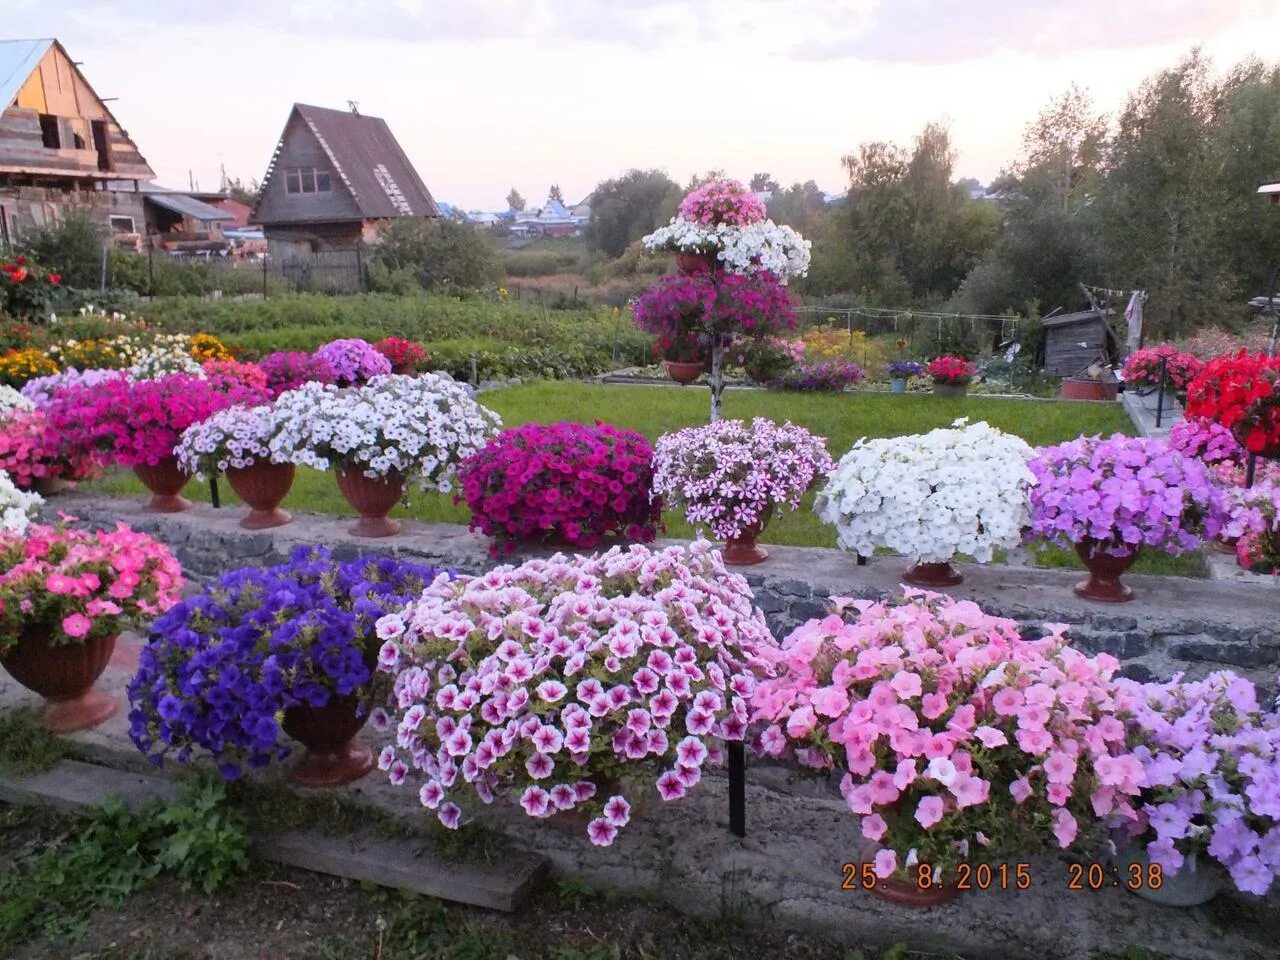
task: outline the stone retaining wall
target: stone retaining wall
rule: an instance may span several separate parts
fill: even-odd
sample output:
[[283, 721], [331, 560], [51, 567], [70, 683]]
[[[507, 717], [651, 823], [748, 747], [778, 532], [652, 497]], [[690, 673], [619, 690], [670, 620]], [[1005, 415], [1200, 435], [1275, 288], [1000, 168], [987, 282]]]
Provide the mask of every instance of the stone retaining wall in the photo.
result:
[[[1089, 653], [1108, 652], [1122, 661], [1126, 675], [1139, 679], [1165, 679], [1180, 670], [1197, 677], [1216, 669], [1233, 668], [1273, 691], [1280, 668], [1280, 585], [1272, 581], [1241, 583], [1170, 577], [1126, 576], [1139, 598], [1131, 603], [1113, 606], [1082, 601], [1071, 590], [1079, 572], [995, 565], [962, 565], [966, 582], [948, 593], [975, 600], [989, 612], [1017, 620], [1028, 634], [1036, 636], [1046, 622], [1068, 624], [1075, 644]], [[346, 518], [298, 513], [293, 524], [270, 531], [250, 532], [237, 526], [243, 509], [200, 506], [176, 516], [145, 513], [138, 501], [70, 495], [46, 506], [70, 512], [97, 526], [122, 521], [159, 537], [173, 548], [192, 580], [206, 579], [241, 565], [266, 565], [282, 561], [297, 544], [325, 544], [343, 558], [367, 551], [409, 556], [466, 573], [482, 572], [499, 562], [517, 562], [534, 551], [495, 561], [488, 553], [489, 541], [456, 525], [406, 522], [401, 536], [371, 541], [348, 535]], [[825, 602], [830, 595], [877, 599], [900, 592], [901, 558], [879, 557], [860, 567], [853, 556], [822, 548], [770, 547], [771, 558], [762, 565], [737, 569], [746, 577], [776, 636], [783, 637], [798, 624], [825, 613]]]

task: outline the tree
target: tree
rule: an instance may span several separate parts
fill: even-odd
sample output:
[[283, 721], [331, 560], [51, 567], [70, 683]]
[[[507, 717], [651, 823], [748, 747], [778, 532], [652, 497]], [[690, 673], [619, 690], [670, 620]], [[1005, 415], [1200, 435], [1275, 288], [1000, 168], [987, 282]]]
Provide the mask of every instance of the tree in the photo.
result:
[[404, 217], [396, 219], [381, 231], [378, 244], [371, 249], [371, 261], [394, 273], [411, 273], [424, 290], [445, 286], [480, 288], [501, 280], [503, 272], [492, 245], [471, 226], [443, 220]]
[[777, 223], [789, 225], [804, 234], [809, 232], [814, 222], [824, 211], [826, 207], [825, 195], [812, 179], [803, 184], [795, 183], [786, 189], [775, 188], [768, 204], [768, 215]]
[[767, 172], [753, 174], [749, 184], [751, 190], [757, 192], [774, 192], [780, 190], [780, 184]]
[[72, 211], [58, 224], [24, 232], [16, 247], [16, 253], [28, 255], [44, 269], [60, 274], [62, 285], [80, 289], [97, 289], [101, 285], [104, 245], [107, 241], [107, 232], [101, 224], [82, 211]]
[[509, 210], [520, 212], [525, 210], [526, 206], [526, 202], [522, 195], [513, 187], [507, 196], [506, 200]]
[[558, 184], [552, 184], [549, 190], [548, 199], [563, 204], [564, 202], [564, 197], [561, 188]]
[[678, 185], [662, 171], [633, 169], [619, 177], [601, 182], [592, 193], [591, 217], [584, 235], [588, 247], [611, 258], [619, 257], [629, 244], [650, 233], [669, 218], [668, 210], [674, 211], [680, 195]]
[[696, 174], [692, 175], [685, 189], [685, 193], [691, 192], [712, 181], [721, 180], [726, 178], [726, 172], [722, 169], [711, 169], [702, 174]]
[[231, 199], [251, 207], [256, 204], [261, 188], [261, 182], [253, 177], [246, 183], [238, 177], [228, 179], [226, 183], [226, 192]]

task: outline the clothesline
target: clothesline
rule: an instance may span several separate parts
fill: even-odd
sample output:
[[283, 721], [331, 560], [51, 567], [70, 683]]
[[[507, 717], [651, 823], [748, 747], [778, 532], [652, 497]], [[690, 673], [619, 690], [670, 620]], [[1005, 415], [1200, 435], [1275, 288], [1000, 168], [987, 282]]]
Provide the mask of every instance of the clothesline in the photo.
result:
[[829, 308], [814, 306], [801, 306], [797, 312], [804, 314], [824, 314], [828, 316], [847, 315], [857, 315], [872, 319], [899, 319], [903, 320], [920, 319], [924, 320], [943, 319], [1021, 322], [1024, 318], [1006, 315], [983, 315], [886, 308], [864, 307], [840, 308]]

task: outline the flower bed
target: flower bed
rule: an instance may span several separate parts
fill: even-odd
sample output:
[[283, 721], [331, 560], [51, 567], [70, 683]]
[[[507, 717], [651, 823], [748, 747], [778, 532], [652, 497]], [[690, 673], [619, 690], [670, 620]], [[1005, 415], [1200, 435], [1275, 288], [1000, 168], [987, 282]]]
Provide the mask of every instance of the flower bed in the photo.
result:
[[294, 706], [322, 707], [333, 698], [369, 694], [377, 643], [373, 625], [381, 616], [404, 605], [440, 574], [438, 570], [387, 557], [366, 557], [339, 564], [323, 548], [297, 547], [289, 562], [266, 569], [246, 568], [226, 573], [205, 591], [182, 601], [156, 622], [129, 687], [131, 739], [153, 763], [190, 761], [198, 748], [212, 755], [223, 778], [236, 780], [246, 768], [259, 769], [291, 753], [280, 724], [280, 713]]
[[374, 344], [375, 349], [387, 359], [394, 372], [405, 373], [414, 371], [425, 365], [430, 359], [425, 351], [419, 344], [397, 337], [387, 337]]
[[366, 341], [356, 338], [334, 340], [323, 345], [315, 351], [314, 358], [327, 365], [333, 371], [335, 383], [345, 386], [361, 384], [376, 376], [391, 374], [392, 370], [390, 361]]
[[808, 622], [787, 637], [773, 656], [777, 677], [760, 681], [752, 700], [752, 720], [765, 724], [756, 747], [770, 757], [792, 753], [808, 767], [841, 771], [840, 789], [851, 811], [859, 817], [861, 835], [879, 847], [873, 858], [877, 878], [901, 877], [924, 886], [953, 881], [958, 863], [992, 863], [1045, 846], [1070, 847], [1083, 826], [1108, 815], [1134, 816], [1130, 798], [1138, 793], [1142, 767], [1127, 750], [1110, 679], [1119, 665], [1111, 656], [1086, 657], [1069, 644], [1062, 625], [1049, 626], [1049, 636], [1033, 641], [1020, 638], [1015, 622], [984, 614], [975, 604], [936, 595], [913, 596], [895, 605], [852, 600], [852, 623], [834, 616]]
[[376, 714], [373, 721], [393, 737], [379, 760], [394, 784], [405, 783], [412, 769], [422, 775], [416, 796], [447, 827], [458, 828], [463, 814], [457, 801], [469, 795], [486, 804], [498, 798], [517, 803], [531, 817], [544, 818], [568, 811], [591, 818], [584, 829], [594, 844], [609, 845], [628, 822], [639, 792], [656, 790], [665, 801], [675, 801], [700, 782], [703, 764], [718, 760], [721, 741], [744, 739], [748, 700], [772, 639], [743, 579], [725, 572], [718, 555], [705, 544], [689, 550], [632, 548], [572, 561], [561, 556], [493, 570], [482, 577], [436, 582], [402, 613], [384, 618], [377, 627], [386, 642], [379, 654], [379, 668], [396, 676], [390, 717]]
[[453, 502], [465, 500], [473, 516], [469, 527], [495, 539], [494, 549], [513, 550], [516, 543], [549, 539], [588, 549], [597, 546], [605, 536], [618, 535], [645, 543], [653, 540], [661, 520], [661, 503], [649, 498], [653, 477], [652, 450], [642, 434], [600, 423], [590, 426], [566, 421], [549, 425], [533, 423], [502, 432], [459, 467], [459, 491]]
[[91, 475], [94, 469], [94, 460], [89, 451], [72, 446], [50, 426], [47, 415], [41, 410], [16, 411], [0, 422], [0, 469], [9, 475], [16, 485], [25, 490], [33, 489], [42, 481], [59, 479], [73, 481], [79, 481]]
[[277, 351], [264, 356], [257, 364], [266, 377], [268, 390], [273, 398], [311, 382], [324, 383], [334, 383], [337, 378], [330, 364], [312, 354], [296, 351]]
[[1184, 390], [1198, 376], [1204, 365], [1195, 355], [1181, 352], [1170, 343], [1163, 343], [1157, 346], [1137, 350], [1126, 360], [1123, 370], [1123, 378], [1126, 384], [1161, 387], [1161, 367], [1163, 361], [1167, 385], [1176, 390]]
[[313, 383], [281, 395], [275, 402], [281, 417], [280, 428], [270, 445], [273, 459], [319, 469], [358, 470], [367, 477], [414, 476], [421, 488], [450, 492], [457, 464], [480, 449], [502, 424], [496, 414], [474, 401], [465, 385], [431, 373], [417, 377], [379, 376], [360, 389]]
[[865, 372], [859, 364], [851, 361], [831, 360], [812, 362], [800, 362], [770, 381], [767, 386], [776, 389], [802, 391], [841, 392], [858, 385], [865, 377]]
[[1184, 680], [1180, 674], [1168, 683], [1142, 685], [1120, 679], [1123, 699], [1132, 717], [1128, 722], [1130, 744], [1143, 769], [1138, 819], [1121, 821], [1123, 832], [1170, 875], [1177, 872], [1188, 858], [1209, 857], [1225, 866], [1239, 890], [1263, 896], [1280, 873], [1280, 714], [1261, 708], [1254, 684], [1229, 672], [1217, 672], [1200, 681]]
[[1103, 551], [1118, 556], [1144, 546], [1175, 554], [1200, 547], [1203, 538], [1217, 536], [1226, 521], [1228, 509], [1224, 496], [1204, 463], [1181, 456], [1164, 440], [1126, 437], [1117, 433], [1109, 438], [1082, 438], [1055, 446], [1040, 448], [1030, 466], [1037, 482], [1031, 491], [1031, 535], [1069, 546], [1096, 540]]
[[695, 527], [709, 526], [717, 538], [730, 540], [763, 527], [777, 507], [788, 506], [794, 511], [813, 484], [834, 467], [824, 440], [789, 422], [781, 426], [764, 418], [755, 418], [749, 426], [738, 420], [722, 420], [703, 427], [689, 428], [658, 438], [654, 455], [654, 495], [666, 498], [668, 505], [682, 509], [688, 522]]
[[33, 625], [48, 630], [51, 645], [86, 643], [96, 638], [116, 636], [122, 629], [164, 612], [176, 603], [184, 583], [180, 566], [167, 546], [120, 523], [115, 530], [89, 532], [60, 526], [32, 525], [24, 531], [7, 531], [0, 536], [0, 655], [16, 646], [24, 632]]
[[1028, 518], [1027, 489], [1035, 480], [1026, 463], [1034, 452], [1022, 439], [996, 430], [984, 422], [969, 425], [959, 419], [952, 428], [888, 439], [862, 439], [842, 458], [814, 503], [819, 518], [836, 527], [839, 547], [870, 557], [878, 547], [886, 547], [923, 563], [942, 563], [963, 552], [984, 563], [991, 560], [996, 549], [1017, 546]]

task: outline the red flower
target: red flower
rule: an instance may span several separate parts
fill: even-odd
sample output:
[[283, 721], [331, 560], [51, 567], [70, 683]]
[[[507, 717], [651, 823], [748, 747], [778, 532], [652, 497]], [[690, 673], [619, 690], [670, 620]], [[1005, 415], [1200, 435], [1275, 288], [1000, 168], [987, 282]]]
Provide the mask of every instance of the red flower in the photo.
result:
[[1246, 354], [1243, 350], [1237, 355], [1217, 357], [1208, 362], [1199, 376], [1188, 385], [1188, 417], [1203, 417], [1213, 420], [1232, 431], [1236, 437], [1250, 452], [1258, 453], [1280, 445], [1280, 358]]
[[55, 273], [48, 273], [48, 282], [54, 285], [60, 284], [61, 278], [59, 274]]

